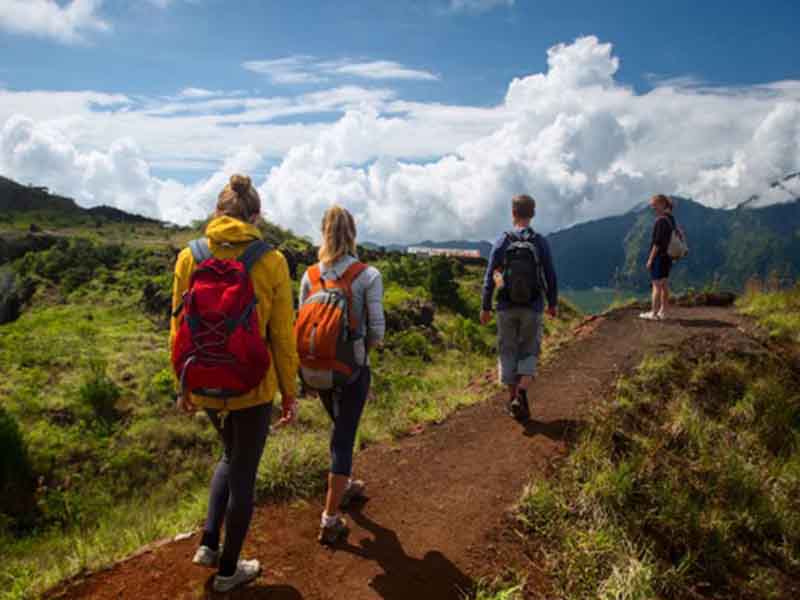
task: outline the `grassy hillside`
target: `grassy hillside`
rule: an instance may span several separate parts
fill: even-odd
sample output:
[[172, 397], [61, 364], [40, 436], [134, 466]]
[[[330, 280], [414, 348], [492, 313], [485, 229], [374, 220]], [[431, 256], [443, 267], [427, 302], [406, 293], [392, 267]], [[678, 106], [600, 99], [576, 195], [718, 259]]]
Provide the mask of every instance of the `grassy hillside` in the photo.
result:
[[[0, 267], [24, 293], [19, 318], [0, 327], [0, 543], [4, 549], [0, 575], [0, 599], [26, 598], [68, 576], [128, 554], [147, 542], [195, 527], [204, 514], [207, 481], [220, 448], [205, 416], [187, 417], [174, 411], [166, 332], [172, 266], [178, 249], [199, 233], [196, 228], [166, 229], [158, 222], [90, 221], [81, 209], [51, 207], [45, 212], [34, 209], [5, 213], [0, 238], [18, 251], [3, 258]], [[360, 433], [359, 446], [394, 439], [493, 393], [492, 386], [470, 384], [493, 366], [493, 329], [477, 325], [481, 268], [444, 259], [418, 260], [394, 254], [364, 253], [385, 273], [388, 332], [385, 348], [374, 356], [375, 384]], [[259, 472], [258, 493], [260, 501], [307, 496], [320, 492], [328, 462], [328, 419], [315, 399], [303, 400], [298, 427], [271, 435]], [[310, 243], [272, 224], [262, 223], [264, 236], [291, 256], [298, 280], [314, 256]], [[548, 352], [568, 335], [578, 314], [565, 304], [563, 320], [548, 322]], [[32, 238], [39, 241], [29, 246], [12, 245]], [[40, 232], [29, 234], [31, 222]]]
[[[671, 279], [677, 287], [702, 286], [713, 280], [725, 287], [740, 289], [753, 274], [765, 278], [773, 272], [791, 280], [800, 273], [800, 201], [760, 208], [742, 208], [734, 210], [712, 209], [686, 199], [678, 199], [675, 216], [688, 235], [691, 256], [675, 265]], [[650, 245], [653, 217], [651, 209], [643, 209], [622, 215], [582, 224], [551, 234], [548, 238], [551, 244], [557, 269], [565, 286], [580, 289], [595, 287], [617, 287], [641, 289], [649, 285], [648, 275], [644, 267]]]
[[[773, 351], [742, 335], [716, 339], [698, 337], [681, 350], [648, 356], [634, 372], [622, 378], [610, 403], [597, 406], [576, 445], [554, 478], [533, 480], [520, 501], [517, 515], [521, 531], [534, 543], [539, 568], [551, 576], [547, 597], [576, 599], [725, 598], [779, 599], [798, 597], [800, 576], [800, 374], [795, 357], [800, 347], [783, 346]], [[759, 326], [775, 340], [790, 344], [800, 340], [800, 287], [780, 292], [752, 292], [740, 302], [741, 311], [755, 316]], [[775, 310], [781, 310], [782, 319], [775, 321]]]

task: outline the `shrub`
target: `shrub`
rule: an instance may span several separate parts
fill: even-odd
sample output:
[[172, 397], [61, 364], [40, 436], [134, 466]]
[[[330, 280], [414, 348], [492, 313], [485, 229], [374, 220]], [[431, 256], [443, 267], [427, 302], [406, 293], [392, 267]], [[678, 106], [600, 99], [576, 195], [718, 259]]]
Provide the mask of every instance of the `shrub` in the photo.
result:
[[486, 353], [492, 350], [492, 346], [487, 341], [484, 335], [484, 331], [479, 324], [472, 320], [465, 318], [460, 315], [456, 315], [455, 318], [444, 326], [444, 331], [448, 345], [454, 348], [460, 349], [464, 351]]
[[415, 330], [409, 330], [393, 335], [388, 341], [388, 347], [400, 354], [406, 356], [415, 356], [421, 358], [426, 361], [432, 360], [432, 345], [428, 338], [420, 332]]
[[433, 257], [430, 262], [430, 269], [428, 281], [428, 285], [432, 299], [437, 305], [448, 307], [458, 310], [460, 307], [459, 287], [456, 281], [451, 259], [444, 257]]
[[82, 404], [91, 408], [94, 415], [105, 420], [110, 420], [115, 414], [115, 406], [121, 395], [120, 387], [107, 375], [105, 360], [95, 358], [90, 361], [87, 375], [78, 391], [79, 399]]
[[0, 406], [0, 516], [4, 513], [14, 516], [19, 515], [29, 508], [33, 489], [33, 477], [25, 442], [17, 422], [13, 415]]

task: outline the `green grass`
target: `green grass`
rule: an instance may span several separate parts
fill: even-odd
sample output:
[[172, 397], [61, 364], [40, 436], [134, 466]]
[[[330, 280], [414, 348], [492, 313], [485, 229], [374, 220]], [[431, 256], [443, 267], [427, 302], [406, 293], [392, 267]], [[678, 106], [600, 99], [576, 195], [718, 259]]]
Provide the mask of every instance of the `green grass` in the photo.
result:
[[517, 575], [512, 573], [507, 576], [492, 580], [485, 579], [478, 581], [475, 590], [470, 593], [464, 595], [464, 600], [522, 600], [523, 596], [523, 591], [525, 584], [524, 580]]
[[745, 294], [738, 303], [739, 308], [742, 313], [755, 318], [758, 323], [766, 330], [771, 338], [789, 342], [800, 343], [800, 282], [790, 289], [767, 292], [761, 291], [761, 285], [751, 283], [748, 287]]
[[[18, 321], [0, 327], [0, 393], [4, 408], [0, 445], [8, 450], [12, 467], [25, 476], [16, 495], [25, 498], [24, 509], [0, 499], [0, 543], [4, 549], [0, 575], [0, 599], [25, 599], [82, 570], [93, 569], [128, 555], [146, 543], [196, 527], [205, 512], [207, 482], [219, 452], [217, 436], [204, 416], [188, 417], [175, 412], [163, 314], [148, 315], [142, 306], [145, 287], [168, 296], [172, 253], [166, 243], [181, 245], [197, 232], [188, 230], [168, 232], [149, 226], [106, 224], [96, 230], [74, 223], [64, 223], [58, 233], [65, 238], [48, 251], [27, 255], [12, 265], [20, 276], [30, 278], [37, 288], [31, 304]], [[453, 264], [459, 310], [439, 309], [432, 329], [413, 329], [389, 334], [384, 349], [373, 355], [374, 382], [357, 441], [357, 451], [373, 443], [389, 443], [424, 425], [441, 421], [455, 410], [492, 396], [495, 387], [475, 379], [494, 367], [494, 328], [477, 325], [481, 269]], [[328, 466], [329, 419], [317, 399], [303, 400], [297, 425], [271, 434], [258, 473], [256, 496], [261, 501], [310, 497], [322, 491]], [[407, 257], [378, 262], [385, 271], [387, 312], [411, 300], [430, 300], [428, 263]], [[562, 320], [546, 322], [545, 360], [569, 337], [579, 312], [565, 302]], [[293, 240], [289, 232], [269, 230], [268, 234]], [[509, 584], [498, 598], [516, 598]]]
[[800, 497], [800, 376], [776, 357], [739, 348], [723, 354], [699, 344], [685, 348], [681, 353], [647, 357], [633, 374], [620, 380], [613, 403], [597, 407], [574, 449], [554, 478], [532, 480], [520, 501], [517, 511], [521, 530], [537, 543], [544, 570], [553, 577], [547, 597], [575, 599], [616, 598], [692, 598], [699, 594], [707, 598], [790, 598], [800, 582], [800, 520], [796, 498]]
[[[157, 244], [151, 251], [140, 245], [110, 249], [72, 241], [18, 262], [15, 267], [38, 284], [33, 303], [18, 321], [0, 327], [0, 392], [11, 433], [17, 426], [25, 445], [20, 458], [32, 475], [25, 493], [32, 494], [26, 512], [0, 503], [0, 538], [4, 559], [0, 571], [0, 598], [7, 600], [27, 598], [82, 570], [96, 568], [129, 554], [142, 545], [195, 527], [205, 512], [207, 482], [219, 452], [217, 437], [204, 416], [189, 418], [174, 411], [166, 332], [142, 310], [142, 291], [149, 283], [160, 289], [169, 287], [168, 254]], [[479, 327], [474, 319], [440, 309], [433, 330], [412, 330], [391, 334], [384, 349], [373, 356], [374, 383], [357, 442], [357, 450], [374, 443], [391, 442], [418, 427], [443, 420], [456, 409], [482, 400], [494, 393], [491, 384], [471, 385], [477, 376], [494, 367], [494, 329]], [[310, 497], [322, 491], [328, 466], [328, 418], [317, 399], [303, 401], [298, 425], [272, 433], [258, 472], [257, 494], [259, 501]], [[387, 280], [387, 311], [411, 299], [430, 299], [425, 287], [409, 287]], [[566, 319], [547, 324], [546, 353], [567, 337], [577, 313], [567, 306]], [[472, 267], [460, 272], [459, 293], [467, 298], [477, 290], [480, 273]], [[420, 265], [407, 260], [394, 270], [400, 278], [420, 278]], [[85, 273], [76, 267], [75, 257], [85, 252], [99, 264]], [[68, 284], [63, 278], [66, 272], [74, 275]]]

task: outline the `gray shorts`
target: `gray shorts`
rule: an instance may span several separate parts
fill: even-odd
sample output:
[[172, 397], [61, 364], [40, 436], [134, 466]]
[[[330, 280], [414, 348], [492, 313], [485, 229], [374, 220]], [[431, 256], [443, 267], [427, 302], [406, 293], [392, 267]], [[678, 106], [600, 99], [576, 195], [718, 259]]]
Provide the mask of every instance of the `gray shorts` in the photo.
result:
[[534, 376], [536, 373], [543, 331], [543, 314], [527, 307], [514, 307], [497, 312], [498, 347], [499, 355], [499, 372], [501, 384], [512, 385], [516, 384], [521, 376]]

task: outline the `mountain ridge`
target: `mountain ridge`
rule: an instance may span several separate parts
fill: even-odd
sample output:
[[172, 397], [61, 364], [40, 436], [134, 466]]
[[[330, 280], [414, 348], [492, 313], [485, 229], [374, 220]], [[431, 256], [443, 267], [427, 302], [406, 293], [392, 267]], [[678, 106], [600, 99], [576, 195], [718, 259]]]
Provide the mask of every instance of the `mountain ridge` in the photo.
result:
[[[690, 248], [690, 258], [675, 264], [672, 280], [679, 286], [702, 286], [711, 282], [740, 289], [751, 276], [767, 277], [774, 274], [787, 279], [798, 275], [800, 262], [800, 197], [787, 202], [758, 206], [749, 200], [732, 209], [711, 208], [687, 198], [676, 197], [675, 217], [686, 232]], [[587, 289], [596, 287], [647, 288], [649, 282], [645, 267], [653, 218], [646, 203], [621, 214], [576, 224], [548, 234], [556, 268], [564, 288]], [[81, 208], [73, 199], [49, 193], [46, 189], [23, 185], [0, 176], [0, 214], [0, 219], [13, 212], [28, 212], [45, 220], [55, 214], [79, 218], [83, 224], [102, 222], [169, 224], [108, 206]], [[380, 244], [365, 242], [364, 248], [405, 252], [411, 246], [478, 250], [485, 259], [490, 255], [491, 243], [487, 241], [454, 240], [438, 241], [425, 240], [415, 244]], [[789, 191], [784, 182], [800, 178], [800, 172], [788, 174], [771, 185]]]

